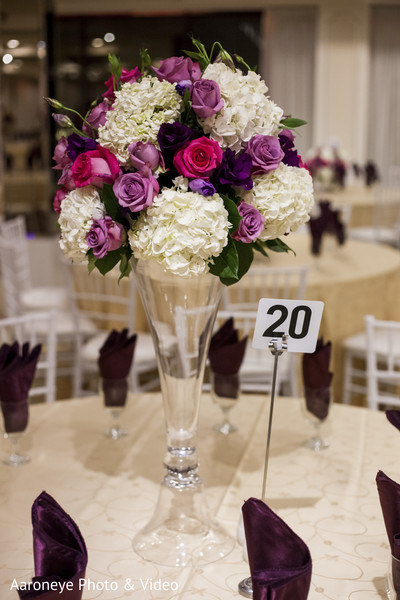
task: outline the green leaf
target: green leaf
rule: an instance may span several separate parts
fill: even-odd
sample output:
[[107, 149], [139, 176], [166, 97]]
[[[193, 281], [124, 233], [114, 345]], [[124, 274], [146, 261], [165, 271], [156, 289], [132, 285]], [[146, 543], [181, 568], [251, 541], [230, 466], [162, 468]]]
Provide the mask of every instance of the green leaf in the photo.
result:
[[93, 250], [91, 249], [90, 249], [87, 254], [88, 260], [88, 270], [89, 274], [95, 269], [96, 265], [96, 258], [93, 254]]
[[141, 49], [139, 53], [141, 61], [141, 65], [140, 72], [145, 73], [151, 65], [151, 58], [149, 54], [147, 49]]
[[113, 54], [108, 54], [108, 58], [110, 65], [111, 72], [113, 79], [113, 85], [114, 91], [118, 89], [119, 85], [118, 84], [121, 76], [122, 70], [122, 66], [117, 56]]
[[121, 254], [120, 271], [120, 276], [118, 281], [119, 281], [124, 277], [128, 277], [132, 269], [131, 265], [130, 260], [133, 254], [132, 250], [128, 247], [124, 248], [125, 251]]
[[293, 129], [304, 125], [307, 124], [307, 121], [301, 119], [290, 117], [286, 117], [288, 118], [285, 118], [280, 121], [280, 125], [286, 128]]
[[287, 253], [289, 252], [293, 252], [293, 254], [296, 254], [286, 243], [282, 241], [278, 238], [275, 239], [266, 241], [265, 244], [269, 249], [275, 252], [283, 252]]
[[220, 194], [224, 202], [224, 205], [227, 211], [229, 216], [229, 220], [232, 225], [232, 232], [236, 231], [242, 218], [238, 211], [236, 203], [230, 198], [224, 194]]
[[221, 282], [226, 286], [232, 285], [242, 278], [246, 274], [250, 267], [252, 263], [253, 259], [253, 249], [252, 244], [247, 244], [239, 241], [233, 240], [238, 256], [238, 269], [237, 278], [221, 277]]
[[102, 258], [97, 258], [95, 264], [96, 267], [102, 275], [104, 275], [115, 267], [118, 263], [121, 258], [121, 250], [117, 249], [109, 252]]
[[221, 278], [221, 282], [223, 278], [238, 280], [238, 262], [239, 262], [237, 250], [233, 241], [229, 236], [227, 246], [225, 246], [220, 255], [214, 258], [212, 263], [210, 263], [209, 268], [211, 273]]
[[255, 241], [254, 243], [253, 241], [253, 248], [267, 258], [269, 258], [269, 257], [263, 246], [263, 243], [259, 241]]
[[101, 199], [105, 206], [107, 215], [111, 217], [114, 221], [121, 222], [123, 219], [120, 206], [114, 193], [113, 188], [111, 184], [103, 184], [102, 188], [100, 192]]

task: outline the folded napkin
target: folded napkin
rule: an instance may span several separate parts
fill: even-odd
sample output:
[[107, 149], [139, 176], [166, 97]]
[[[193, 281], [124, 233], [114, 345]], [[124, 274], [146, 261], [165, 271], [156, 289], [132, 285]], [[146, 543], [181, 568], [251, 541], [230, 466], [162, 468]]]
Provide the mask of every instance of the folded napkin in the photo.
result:
[[400, 600], [400, 562], [396, 562], [400, 560], [400, 485], [391, 479], [383, 472], [379, 471], [376, 477], [376, 482], [384, 521], [392, 556], [396, 560], [392, 560], [392, 574], [393, 584], [396, 591], [396, 598]]
[[310, 587], [312, 568], [312, 561], [308, 547], [298, 535], [260, 499], [251, 498], [244, 503], [242, 509], [247, 549], [253, 589], [253, 600], [306, 600]]
[[318, 203], [320, 213], [318, 217], [311, 217], [309, 221], [309, 228], [312, 238], [312, 244], [311, 251], [313, 255], [319, 255], [321, 248], [322, 238], [325, 233], [334, 235], [337, 239], [339, 245], [343, 245], [346, 238], [346, 229], [341, 219], [339, 210], [333, 210], [331, 207], [331, 203], [327, 200], [323, 200]]
[[386, 410], [385, 413], [387, 418], [390, 423], [398, 429], [400, 430], [400, 410], [390, 409], [392, 410]]
[[304, 393], [306, 402], [307, 410], [319, 419], [323, 420], [328, 416], [330, 401], [330, 390], [333, 374], [329, 370], [329, 365], [331, 353], [331, 341], [324, 344], [322, 336], [317, 342], [315, 351], [312, 353], [303, 354], [302, 363], [302, 372], [304, 388]]
[[128, 390], [128, 383], [127, 379], [132, 365], [137, 337], [137, 335], [128, 336], [128, 329], [126, 328], [121, 331], [112, 330], [108, 336], [100, 350], [98, 361], [99, 370], [102, 381], [102, 387], [104, 394], [104, 401], [106, 406], [125, 406]]
[[376, 182], [379, 181], [379, 174], [376, 165], [372, 161], [368, 161], [365, 166], [365, 182], [366, 186], [370, 186]]
[[231, 316], [211, 338], [208, 356], [213, 376], [214, 383], [213, 385], [215, 393], [220, 397], [236, 398], [238, 394], [240, 383], [238, 375], [245, 354], [247, 341], [247, 336], [239, 340], [238, 330], [234, 326], [234, 320]]
[[31, 589], [23, 590], [18, 590], [20, 598], [24, 600], [38, 599], [43, 600], [81, 600], [83, 589], [79, 590], [79, 579], [84, 579], [88, 559], [86, 545], [77, 525], [72, 519], [50, 495], [43, 491], [35, 500], [32, 507], [33, 547], [35, 575], [32, 580]]
[[28, 396], [35, 374], [37, 364], [41, 349], [41, 344], [37, 345], [30, 352], [29, 343], [24, 343], [21, 348], [19, 343], [15, 342], [13, 345], [3, 344], [0, 349], [0, 398], [5, 430], [8, 433], [14, 433], [24, 431], [28, 423]]

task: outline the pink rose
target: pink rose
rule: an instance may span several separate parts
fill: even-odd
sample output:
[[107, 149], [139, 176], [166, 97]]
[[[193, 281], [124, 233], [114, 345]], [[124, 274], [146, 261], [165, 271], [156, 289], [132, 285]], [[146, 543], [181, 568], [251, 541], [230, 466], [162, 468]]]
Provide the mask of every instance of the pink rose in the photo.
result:
[[117, 198], [120, 205], [132, 212], [138, 212], [145, 208], [152, 205], [154, 197], [159, 193], [159, 185], [156, 178], [151, 175], [145, 177], [138, 172], [133, 173], [131, 172], [122, 175], [116, 180], [113, 186], [114, 193]]
[[61, 211], [61, 206], [62, 202], [67, 195], [69, 191], [65, 188], [59, 188], [56, 193], [53, 200], [53, 208], [55, 212], [59, 214]]
[[164, 161], [161, 153], [152, 143], [148, 142], [144, 143], [139, 141], [131, 143], [128, 147], [128, 150], [132, 166], [138, 170], [143, 175], [148, 175], [155, 171], [160, 165], [164, 169]]
[[[96, 131], [100, 125], [104, 125], [106, 121], [106, 116], [107, 112], [111, 109], [111, 105], [107, 102], [103, 101], [93, 108], [92, 110], [86, 118], [86, 121], [90, 124], [84, 123], [82, 127], [83, 131], [92, 137], [96, 137], [95, 133], [92, 128], [93, 127]], [[92, 127], [88, 126], [91, 125]]]
[[198, 117], [203, 118], [208, 118], [220, 111], [224, 107], [224, 102], [220, 95], [220, 89], [218, 85], [215, 81], [205, 79], [201, 79], [193, 83], [191, 93], [192, 108]]
[[101, 188], [104, 183], [112, 184], [116, 179], [120, 173], [120, 168], [117, 160], [114, 154], [107, 149], [99, 146], [94, 150], [85, 152], [79, 155], [74, 162], [71, 168], [73, 179], [76, 187], [83, 187], [89, 185], [93, 185]]
[[197, 62], [193, 62], [189, 57], [184, 58], [182, 57], [171, 57], [161, 61], [159, 70], [153, 67], [153, 69], [160, 81], [166, 80], [171, 83], [178, 83], [182, 81], [196, 81], [200, 79], [202, 73], [199, 65]]
[[65, 167], [71, 165], [71, 161], [67, 155], [68, 143], [67, 139], [63, 135], [58, 142], [55, 148], [53, 157], [52, 157], [56, 164], [53, 169], [57, 170], [61, 170]]
[[265, 221], [265, 217], [253, 206], [242, 201], [238, 206], [238, 212], [242, 217], [237, 230], [230, 236], [233, 238], [244, 243], [251, 243], [259, 236], [264, 229]]
[[86, 241], [89, 247], [93, 249], [93, 253], [96, 258], [102, 258], [110, 251], [118, 249], [126, 238], [126, 234], [122, 225], [114, 221], [108, 216], [101, 219], [93, 219], [92, 225], [90, 230], [86, 236]]
[[[134, 83], [140, 78], [142, 74], [136, 66], [133, 70], [129, 71], [123, 67], [119, 82], [124, 83]], [[103, 97], [108, 99], [114, 101], [115, 97], [114, 82], [115, 80], [113, 75], [104, 83], [107, 87], [106, 92], [102, 94]]]
[[257, 134], [249, 140], [245, 150], [252, 157], [252, 174], [261, 174], [276, 169], [284, 157], [284, 153], [278, 138], [273, 136], [267, 135]]
[[177, 151], [173, 160], [174, 165], [180, 175], [189, 178], [197, 178], [208, 179], [212, 172], [221, 165], [223, 153], [218, 143], [215, 141], [205, 137], [201, 137], [192, 141], [188, 144]]

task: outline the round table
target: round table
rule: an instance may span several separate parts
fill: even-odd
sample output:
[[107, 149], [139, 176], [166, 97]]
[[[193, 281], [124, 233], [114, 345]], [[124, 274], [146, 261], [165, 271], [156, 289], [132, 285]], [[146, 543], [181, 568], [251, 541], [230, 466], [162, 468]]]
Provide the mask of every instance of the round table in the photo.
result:
[[[44, 489], [53, 496], [77, 523], [87, 544], [89, 558], [86, 578], [96, 587], [108, 581], [118, 590], [100, 591], [84, 588], [83, 600], [121, 600], [131, 597], [140, 600], [204, 599], [227, 600], [238, 598], [237, 587], [240, 580], [250, 574], [239, 545], [225, 559], [201, 568], [167, 568], [144, 561], [132, 551], [131, 541], [137, 530], [146, 522], [153, 512], [163, 471], [162, 462], [166, 444], [160, 394], [144, 394], [130, 396], [123, 420], [131, 435], [115, 442], [102, 435], [108, 419], [99, 396], [32, 406], [23, 445], [31, 456], [31, 462], [17, 469], [0, 464], [0, 525], [2, 536], [0, 551], [0, 595], [3, 600], [15, 600], [18, 593], [10, 588], [14, 578], [19, 582], [29, 581], [33, 574], [32, 537], [30, 514], [32, 502]], [[309, 546], [313, 562], [312, 582], [308, 600], [371, 600], [383, 597], [389, 548], [375, 483], [376, 471], [381, 470], [396, 481], [400, 481], [400, 434], [386, 419], [384, 413], [353, 406], [332, 405], [327, 427], [331, 446], [317, 454], [303, 446], [311, 431], [301, 411], [301, 399], [276, 398], [265, 500]], [[211, 426], [222, 417], [219, 410], [205, 394], [200, 409], [198, 449], [201, 461], [201, 472], [211, 510], [234, 537], [243, 500], [261, 495], [269, 403], [266, 395], [243, 395], [232, 411], [232, 420], [238, 427], [238, 432], [226, 437], [214, 431]], [[143, 587], [146, 581], [164, 583], [164, 590], [151, 592]], [[135, 587], [135, 593], [124, 591], [128, 578]]]
[[[352, 185], [339, 189], [320, 194], [320, 200], [324, 199], [329, 200], [335, 209], [347, 208], [351, 211], [349, 227], [365, 227], [374, 225], [374, 206], [375, 196], [377, 192], [376, 184], [368, 187], [363, 185], [353, 186]], [[387, 196], [386, 201], [393, 204], [393, 213], [397, 221], [400, 209], [400, 189], [396, 188], [391, 188], [386, 191]], [[389, 226], [392, 223], [384, 223]]]
[[[338, 246], [334, 238], [327, 235], [323, 240], [321, 254], [316, 257], [311, 254], [311, 236], [304, 234], [290, 234], [285, 241], [294, 250], [295, 254], [270, 253], [270, 262], [261, 257], [257, 259], [257, 265], [268, 264], [274, 267], [301, 266], [309, 266], [307, 280], [306, 299], [323, 301], [325, 303], [320, 330], [325, 342], [332, 341], [332, 367], [334, 374], [333, 383], [336, 401], [340, 401], [342, 389], [343, 352], [341, 347], [343, 340], [349, 336], [364, 330], [364, 316], [369, 313], [379, 319], [400, 320], [400, 252], [386, 246], [352, 240], [347, 240], [343, 246]], [[246, 276], [237, 285], [246, 285]]]

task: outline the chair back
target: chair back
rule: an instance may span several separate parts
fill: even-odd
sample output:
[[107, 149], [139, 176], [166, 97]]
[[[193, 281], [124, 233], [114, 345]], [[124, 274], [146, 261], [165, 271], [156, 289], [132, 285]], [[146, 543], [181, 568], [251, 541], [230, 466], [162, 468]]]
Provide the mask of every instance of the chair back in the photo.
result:
[[56, 360], [57, 340], [55, 324], [55, 313], [51, 312], [38, 312], [1, 319], [0, 320], [0, 344], [6, 343], [11, 344], [16, 341], [22, 344], [28, 341], [31, 348], [40, 343], [43, 344], [37, 365], [35, 378], [29, 393], [29, 397], [43, 396], [46, 402], [54, 402], [56, 395]]
[[3, 293], [3, 311], [7, 317], [19, 315], [23, 313], [23, 309], [21, 301], [22, 293], [31, 288], [31, 274], [30, 265], [26, 235], [26, 228], [25, 219], [22, 215], [14, 218], [0, 222], [0, 264]]
[[370, 315], [366, 315], [365, 320], [367, 347], [367, 401], [369, 408], [377, 410], [380, 404], [390, 405], [400, 407], [400, 322], [378, 320]]

